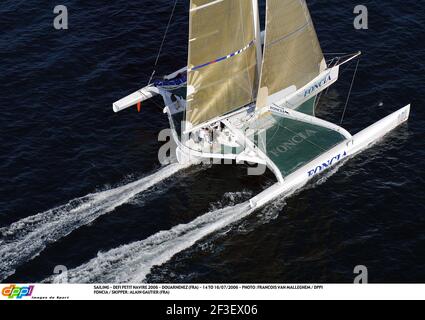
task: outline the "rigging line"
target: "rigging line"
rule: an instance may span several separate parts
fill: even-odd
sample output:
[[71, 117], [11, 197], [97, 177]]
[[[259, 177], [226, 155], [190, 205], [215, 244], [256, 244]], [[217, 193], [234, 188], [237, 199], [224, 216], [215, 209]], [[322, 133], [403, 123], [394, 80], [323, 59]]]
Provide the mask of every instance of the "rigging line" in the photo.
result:
[[323, 53], [323, 55], [347, 55], [350, 53]]
[[164, 34], [156, 60], [154, 66], [153, 71], [150, 77], [148, 85], [150, 85], [154, 76], [156, 72], [156, 68], [164, 45], [166, 37], [168, 33], [169, 28], [171, 24], [172, 19], [174, 15], [178, 0], [175, 0], [173, 8]]
[[[332, 86], [328, 86], [324, 94], [326, 96], [327, 96], [329, 91], [331, 87]], [[337, 66], [340, 61], [340, 59], [342, 58], [338, 57], [336, 58], [337, 62], [336, 62], [334, 67]], [[319, 98], [320, 100], [321, 95], [322, 97], [323, 90], [320, 94]]]
[[[314, 109], [314, 117], [316, 113], [316, 108], [318, 107], [319, 103], [324, 91], [320, 92], [317, 96], [316, 94], [316, 99]], [[325, 94], [326, 97], [328, 91], [326, 91]], [[329, 87], [328, 88], [329, 90]]]
[[[157, 106], [160, 110], [164, 110], [164, 107], [158, 104], [155, 100], [156, 99], [152, 99], [149, 101], [154, 102], [152, 103], [156, 105], [154, 106]], [[142, 96], [146, 98], [146, 96], [141, 89], [140, 91], [139, 89], [139, 92]]]
[[340, 68], [339, 78], [340, 78], [346, 73], [350, 70], [350, 64], [348, 65], [342, 65]]
[[360, 57], [357, 61], [357, 62], [355, 70], [348, 95], [344, 109], [341, 120], [340, 125], [342, 125], [344, 120], [347, 109], [347, 108], [351, 94], [357, 72], [360, 61]]

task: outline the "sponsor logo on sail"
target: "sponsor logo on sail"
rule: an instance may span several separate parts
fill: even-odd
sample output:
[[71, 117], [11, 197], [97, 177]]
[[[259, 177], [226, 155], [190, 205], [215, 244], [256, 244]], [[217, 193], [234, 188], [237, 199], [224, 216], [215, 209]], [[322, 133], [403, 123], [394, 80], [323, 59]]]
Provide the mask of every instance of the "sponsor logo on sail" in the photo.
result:
[[24, 286], [20, 287], [15, 285], [9, 285], [11, 286], [4, 287], [2, 290], [2, 296], [9, 298], [7, 299], [12, 299], [16, 298], [17, 299], [21, 299], [24, 297], [30, 297], [32, 294], [34, 287], [35, 286]]
[[309, 171], [308, 172], [308, 176], [311, 177], [312, 177], [329, 168], [340, 161], [345, 158], [348, 154], [345, 150], [344, 152], [337, 155], [320, 165], [313, 169]]

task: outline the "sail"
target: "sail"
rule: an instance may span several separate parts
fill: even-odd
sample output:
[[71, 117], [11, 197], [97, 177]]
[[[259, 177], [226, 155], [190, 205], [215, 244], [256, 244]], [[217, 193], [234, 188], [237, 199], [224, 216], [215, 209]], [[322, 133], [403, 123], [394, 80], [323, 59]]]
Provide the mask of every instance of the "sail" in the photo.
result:
[[190, 7], [190, 19], [189, 44], [187, 103], [186, 120], [193, 126], [201, 124], [252, 102], [256, 91], [258, 80], [256, 69], [256, 61], [255, 32], [252, 0], [191, 0]]
[[307, 84], [317, 76], [326, 68], [326, 64], [323, 55], [306, 2], [303, 0], [267, 0], [266, 13], [266, 34], [263, 63], [260, 84], [260, 91], [267, 92], [269, 97], [274, 95], [282, 97], [286, 92], [291, 93]]

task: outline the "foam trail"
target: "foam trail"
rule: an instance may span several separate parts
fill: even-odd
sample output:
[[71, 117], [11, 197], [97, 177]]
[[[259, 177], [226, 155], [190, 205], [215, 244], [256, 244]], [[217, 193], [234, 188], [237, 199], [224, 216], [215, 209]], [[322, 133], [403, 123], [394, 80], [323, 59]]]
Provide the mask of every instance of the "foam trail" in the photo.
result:
[[[113, 249], [107, 252], [101, 252], [89, 262], [67, 272], [67, 280], [71, 283], [138, 283], [143, 282], [145, 278], [150, 272], [153, 266], [161, 265], [169, 260], [176, 254], [192, 246], [198, 241], [206, 236], [219, 230], [247, 216], [253, 212], [248, 201], [238, 205], [218, 210], [211, 211], [187, 224], [176, 226], [169, 230], [159, 232], [144, 240], [136, 242]], [[44, 282], [60, 282], [64, 280], [62, 275], [48, 277]]]
[[3, 238], [0, 241], [0, 281], [14, 273], [16, 268], [22, 264], [38, 255], [48, 245], [66, 236], [79, 227], [89, 224], [99, 217], [112, 211], [116, 208], [122, 205], [138, 194], [150, 188], [171, 176], [181, 170], [188, 167], [177, 164], [172, 164], [161, 169], [155, 173], [139, 180], [116, 188], [95, 193], [73, 200], [62, 206], [47, 211], [18, 221], [5, 228], [0, 228], [0, 234]]
[[[177, 226], [167, 231], [161, 231], [146, 239], [116, 248], [106, 252], [99, 252], [97, 256], [88, 262], [63, 274], [51, 276], [43, 281], [48, 283], [55, 282], [84, 283], [138, 283], [143, 282], [154, 266], [158, 266], [165, 263], [178, 253], [189, 248], [207, 236], [224, 228], [248, 216], [255, 210], [250, 207], [250, 203], [247, 201], [241, 204], [211, 211], [187, 224]], [[344, 162], [330, 170], [325, 172], [316, 182], [282, 195], [274, 200], [271, 211], [283, 207], [285, 199], [303, 190], [315, 187], [323, 183], [333, 175], [343, 166]], [[271, 214], [270, 209], [266, 209], [266, 214]]]

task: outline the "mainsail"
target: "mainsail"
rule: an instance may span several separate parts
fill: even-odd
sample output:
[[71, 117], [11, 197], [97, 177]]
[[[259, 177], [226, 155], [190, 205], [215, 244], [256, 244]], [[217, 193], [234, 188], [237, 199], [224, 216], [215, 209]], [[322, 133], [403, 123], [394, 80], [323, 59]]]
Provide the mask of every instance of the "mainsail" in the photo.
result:
[[326, 68], [326, 64], [323, 55], [308, 8], [305, 0], [267, 0], [266, 17], [266, 34], [263, 63], [260, 84], [260, 92], [265, 92], [270, 98], [274, 95], [279, 97], [271, 100], [278, 100], [283, 97], [281, 95], [289, 89], [289, 93], [301, 88], [312, 80], [317, 76]]
[[191, 0], [190, 7], [190, 18], [187, 101], [186, 119], [193, 127], [241, 107], [254, 101], [257, 87], [258, 79], [256, 69], [257, 65], [256, 58], [256, 41], [252, 0]]

